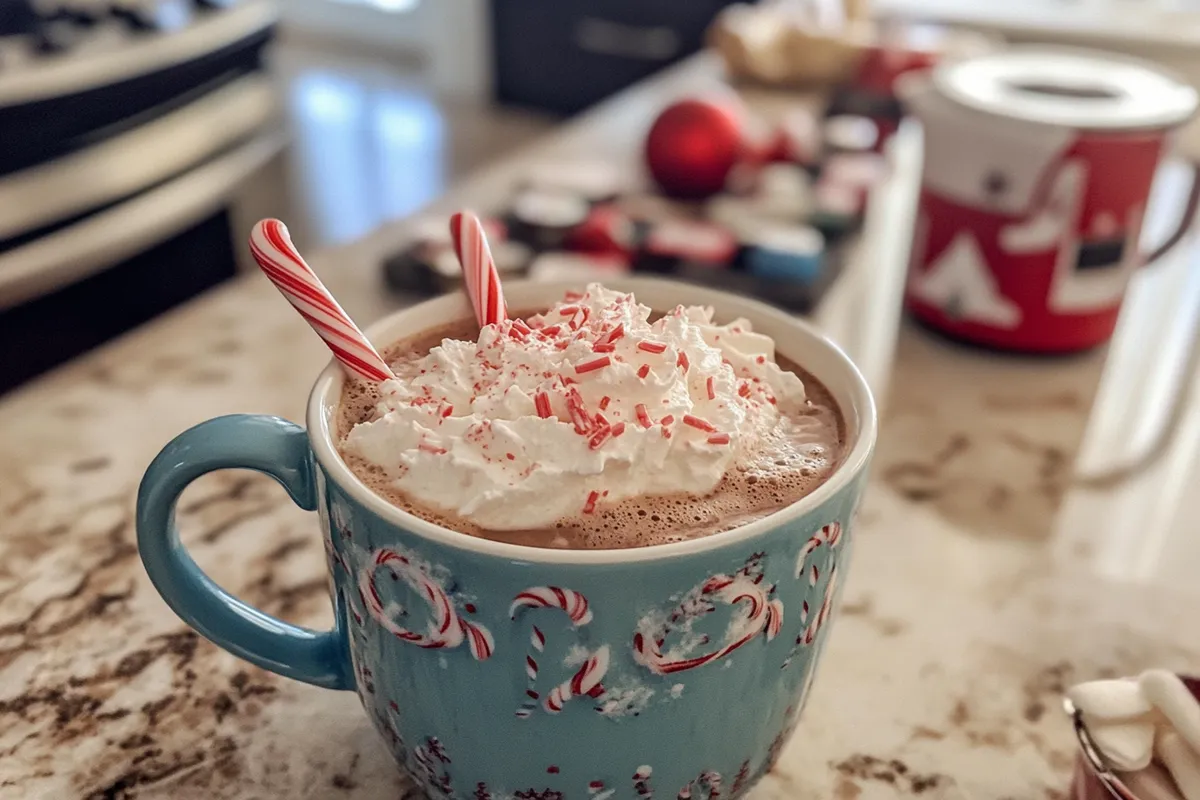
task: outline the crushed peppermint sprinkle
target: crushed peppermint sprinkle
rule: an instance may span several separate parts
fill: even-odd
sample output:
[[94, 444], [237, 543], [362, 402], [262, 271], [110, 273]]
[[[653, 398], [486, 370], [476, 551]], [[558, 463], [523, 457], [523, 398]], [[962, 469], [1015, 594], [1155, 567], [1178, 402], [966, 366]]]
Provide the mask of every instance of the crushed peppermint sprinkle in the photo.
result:
[[619, 322], [616, 327], [610, 331], [604, 341], [609, 344], [613, 343], [619, 339], [624, 337], [625, 333], [624, 324]]
[[431, 453], [436, 455], [445, 454], [448, 452], [445, 448], [434, 445], [426, 441], [422, 441], [418, 447], [420, 450]]
[[637, 349], [647, 352], [659, 354], [665, 352], [668, 346], [664, 343], [644, 340], [637, 344]]
[[709, 436], [707, 440], [708, 444], [721, 445], [725, 445], [729, 444], [731, 439], [729, 433], [717, 433]]
[[681, 367], [684, 372], [686, 373], [691, 365], [685, 352], [680, 351], [677, 358], [677, 366]]
[[707, 395], [710, 400], [714, 400], [716, 397], [714, 382], [714, 377], [710, 376], [706, 380]]
[[584, 294], [576, 291], [571, 290], [564, 293], [564, 299], [569, 302], [576, 302], [580, 300], [584, 297]]
[[611, 397], [606, 395], [599, 400], [598, 406], [601, 411], [606, 410], [611, 401]]
[[566, 340], [560, 340], [555, 343], [556, 349], [561, 350], [565, 350], [569, 346], [570, 342]]
[[602, 343], [593, 345], [593, 351], [597, 353], [610, 353], [615, 352], [616, 347], [615, 344], [609, 343]]
[[612, 435], [612, 430], [611, 426], [603, 425], [590, 437], [588, 444], [590, 449], [595, 450], [601, 447]]
[[592, 490], [589, 494], [587, 499], [583, 508], [583, 513], [589, 514], [594, 513], [597, 501], [599, 500], [600, 494], [597, 490]]
[[590, 311], [587, 307], [580, 308], [580, 313], [572, 317], [568, 322], [569, 326], [574, 330], [579, 330], [587, 321], [590, 315]]
[[454, 409], [454, 405], [448, 405], [441, 411], [441, 418], [447, 418], [452, 416]]
[[559, 315], [566, 317], [574, 316], [581, 308], [577, 305], [567, 305], [559, 308]]
[[686, 413], [683, 417], [683, 423], [700, 430], [711, 433], [717, 432], [716, 429], [712, 424], [705, 420]]
[[650, 372], [650, 368], [649, 364], [643, 364], [639, 369], [637, 373], [638, 377], [644, 380]]
[[743, 381], [740, 386], [738, 391], [739, 395], [745, 398], [749, 398], [751, 395], [751, 389], [749, 383]]
[[675, 419], [673, 415], [668, 414], [661, 419], [661, 425], [668, 426], [674, 423]]
[[509, 452], [507, 453], [506, 454], [506, 458], [511, 461], [515, 460], [515, 456], [513, 453]]
[[624, 432], [627, 425], [623, 422], [619, 422], [611, 427], [612, 438], [620, 437]]
[[557, 324], [549, 326], [540, 329], [540, 333], [548, 337], [556, 335], [560, 332], [561, 326]]
[[567, 396], [567, 404], [570, 417], [575, 427], [576, 432], [581, 435], [588, 433], [591, 428], [591, 421], [588, 415], [582, 399], [577, 390], [572, 387]]
[[646, 407], [644, 404], [639, 403], [635, 407], [635, 413], [639, 422], [643, 428], [650, 428], [653, 424]]
[[661, 429], [661, 434], [664, 439], [670, 439], [672, 435], [671, 431], [664, 423]]
[[576, 374], [584, 374], [607, 367], [612, 363], [610, 357], [606, 355], [596, 359], [576, 365], [574, 369]]
[[535, 404], [535, 408], [539, 417], [544, 418], [552, 417], [552, 413], [549, 396], [546, 392], [542, 391], [536, 394], [534, 400]]
[[601, 413], [597, 413], [594, 417], [595, 425], [606, 426], [609, 424], [607, 418]]
[[764, 364], [766, 359], [764, 355], [758, 355], [755, 360], [757, 364]]

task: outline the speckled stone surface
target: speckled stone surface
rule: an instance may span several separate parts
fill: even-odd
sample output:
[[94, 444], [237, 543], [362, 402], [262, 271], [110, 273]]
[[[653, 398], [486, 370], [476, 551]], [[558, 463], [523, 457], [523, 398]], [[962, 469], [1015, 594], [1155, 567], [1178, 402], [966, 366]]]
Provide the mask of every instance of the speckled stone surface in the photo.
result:
[[[856, 295], [863, 286], [880, 293], [887, 282], [851, 276], [819, 318], [887, 393], [879, 452], [842, 608], [800, 730], [754, 796], [760, 800], [918, 796], [933, 798], [1063, 798], [1073, 755], [1073, 737], [1057, 706], [1064, 686], [1076, 680], [1133, 672], [1152, 665], [1183, 669], [1200, 664], [1200, 618], [1196, 616], [1194, 519], [1200, 512], [1194, 465], [1200, 424], [1190, 403], [1157, 458], [1119, 483], [1094, 485], [1075, 476], [1072, 464], [1107, 396], [1100, 391], [1104, 352], [1048, 362], [986, 356], [903, 326], [897, 342], [894, 310], [878, 340], [854, 340], [846, 320], [853, 309], [896, 306], [895, 298]], [[409, 791], [351, 695], [301, 686], [240, 663], [187, 630], [162, 603], [140, 568], [134, 544], [132, 505], [142, 469], [170, 437], [197, 421], [228, 412], [265, 412], [300, 419], [309, 384], [326, 361], [322, 346], [264, 280], [251, 274], [0, 400], [0, 798], [173, 798], [177, 800], [249, 800], [253, 798], [397, 798]], [[319, 628], [330, 619], [317, 521], [295, 508], [269, 479], [225, 472], [196, 483], [183, 497], [179, 523], [195, 557], [223, 586], [270, 613]], [[395, 304], [376, 285], [374, 260], [394, 234], [385, 234], [316, 261], [352, 312], [367, 322]]]

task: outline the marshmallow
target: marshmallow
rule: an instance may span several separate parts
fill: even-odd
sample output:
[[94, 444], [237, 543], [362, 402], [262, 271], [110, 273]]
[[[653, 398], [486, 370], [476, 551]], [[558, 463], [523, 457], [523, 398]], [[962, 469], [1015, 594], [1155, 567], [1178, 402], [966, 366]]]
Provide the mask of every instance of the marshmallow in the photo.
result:
[[1126, 785], [1142, 800], [1200, 800], [1200, 703], [1178, 676], [1165, 670], [1156, 669], [1144, 672], [1136, 679], [1096, 681], [1070, 687], [1066, 695], [1077, 710], [1092, 742], [1107, 765], [1118, 771]]
[[1200, 751], [1200, 705], [1178, 676], [1165, 670], [1156, 669], [1143, 672], [1139, 679], [1139, 685], [1144, 696], [1152, 704], [1167, 718], [1177, 733], [1184, 738], [1194, 751]]
[[1093, 681], [1076, 685], [1067, 690], [1067, 698], [1091, 720], [1109, 721], [1114, 720], [1125, 720], [1149, 714], [1153, 708], [1148, 700], [1144, 697], [1138, 682], [1132, 679], [1122, 679]]
[[1155, 751], [1159, 759], [1169, 771], [1180, 793], [1188, 800], [1200, 800], [1200, 757], [1179, 734], [1171, 730], [1164, 730], [1159, 735]]
[[1156, 763], [1152, 763], [1146, 769], [1118, 774], [1121, 780], [1139, 800], [1179, 800], [1179, 791], [1171, 776], [1163, 767]]
[[1105, 722], [1093, 724], [1085, 713], [1083, 718], [1092, 742], [1103, 755], [1110, 766], [1118, 770], [1127, 771], [1143, 769], [1151, 763], [1154, 754], [1155, 726], [1149, 719], [1142, 722]]

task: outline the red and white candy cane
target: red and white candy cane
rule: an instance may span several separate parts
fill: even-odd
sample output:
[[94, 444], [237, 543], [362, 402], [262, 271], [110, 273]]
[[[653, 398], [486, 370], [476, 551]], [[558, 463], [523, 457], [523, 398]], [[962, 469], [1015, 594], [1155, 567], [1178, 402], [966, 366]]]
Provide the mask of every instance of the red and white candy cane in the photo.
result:
[[469, 212], [460, 212], [451, 216], [450, 223], [451, 236], [457, 255], [462, 266], [465, 287], [480, 326], [502, 322], [508, 318], [498, 271], [491, 253], [483, 225], [477, 216]]
[[[364, 605], [372, 617], [386, 630], [401, 640], [426, 649], [452, 649], [466, 641], [473, 658], [481, 661], [490, 657], [494, 651], [494, 640], [486, 628], [463, 618], [458, 614], [452, 600], [439, 583], [433, 580], [407, 556], [388, 549], [380, 549], [359, 574], [359, 592]], [[388, 615], [375, 581], [377, 572], [386, 567], [393, 576], [402, 580], [429, 604], [433, 617], [427, 630], [423, 633], [403, 627]]]
[[[665, 675], [696, 668], [723, 658], [761, 634], [765, 634], [768, 641], [773, 640], [782, 627], [784, 609], [781, 601], [771, 597], [774, 586], [764, 586], [760, 563], [762, 555], [756, 554], [735, 576], [716, 574], [689, 592], [665, 622], [635, 631], [633, 644], [635, 660], [656, 674]], [[716, 600], [734, 606], [744, 603], [746, 616], [740, 625], [731, 626], [725, 642], [715, 649], [695, 656], [672, 658], [661, 652], [666, 636], [675, 628], [715, 609]]]
[[[824, 546], [828, 552], [825, 569], [829, 573], [822, 604], [815, 619], [805, 632], [806, 644], [810, 644], [828, 616], [837, 582], [837, 570], [836, 551], [842, 542], [842, 527], [840, 522], [835, 521], [824, 526], [806, 542], [798, 557], [795, 576], [799, 579], [806, 575], [810, 586], [816, 587], [822, 571], [814, 562], [805, 569], [805, 563], [811, 555]], [[809, 605], [805, 603], [801, 608], [801, 623], [808, 623]]]
[[255, 225], [250, 236], [250, 249], [259, 266], [276, 287], [325, 342], [338, 360], [350, 374], [377, 383], [394, 377], [392, 371], [367, 338], [341, 307], [296, 250], [283, 223], [275, 219], [265, 219]]
[[[558, 714], [573, 697], [589, 696], [594, 700], [601, 698], [605, 692], [602, 682], [610, 664], [610, 652], [607, 645], [589, 653], [582, 664], [570, 678], [550, 690], [543, 698], [536, 688], [540, 667], [539, 662], [545, 647], [546, 637], [535, 624], [531, 630], [530, 649], [526, 657], [526, 672], [527, 678], [526, 699], [514, 714], [519, 718], [530, 718], [540, 703], [546, 712]], [[582, 593], [554, 586], [538, 586], [529, 588], [517, 594], [510, 607], [510, 616], [514, 621], [522, 609], [554, 609], [562, 611], [576, 628], [588, 624], [593, 618], [587, 599]]]
[[[780, 668], [787, 668], [801, 647], [812, 645], [830, 613], [838, 582], [836, 551], [842, 542], [842, 526], [837, 520], [824, 526], [809, 539], [798, 555], [795, 574], [797, 579], [807, 581], [811, 587], [815, 587], [823, 573], [828, 575], [821, 605], [815, 616], [810, 620], [810, 606], [806, 600], [802, 605], [800, 614], [801, 624], [805, 626], [797, 637], [791, 651]], [[824, 566], [820, 567], [815, 563], [808, 563], [810, 557], [824, 548], [828, 553]]]

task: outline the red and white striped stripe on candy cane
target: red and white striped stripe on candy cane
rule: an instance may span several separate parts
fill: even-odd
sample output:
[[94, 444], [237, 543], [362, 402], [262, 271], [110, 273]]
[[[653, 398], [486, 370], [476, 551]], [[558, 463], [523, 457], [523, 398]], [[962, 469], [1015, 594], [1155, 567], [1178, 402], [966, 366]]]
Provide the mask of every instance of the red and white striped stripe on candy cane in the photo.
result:
[[[531, 629], [530, 648], [526, 657], [526, 698], [514, 714], [519, 718], [530, 718], [540, 703], [545, 712], [559, 714], [573, 697], [587, 696], [598, 701], [605, 693], [602, 681], [609, 667], [610, 653], [607, 645], [590, 652], [576, 671], [569, 679], [551, 689], [543, 698], [537, 687], [540, 665], [547, 638], [535, 624]], [[522, 609], [552, 608], [564, 612], [576, 628], [588, 624], [593, 618], [587, 599], [582, 593], [554, 586], [529, 587], [515, 596], [509, 611], [514, 622]]]
[[451, 238], [463, 270], [464, 283], [480, 326], [502, 322], [508, 318], [498, 271], [492, 256], [484, 227], [478, 217], [470, 212], [459, 212], [450, 217]]
[[549, 586], [529, 587], [517, 594], [509, 608], [509, 616], [514, 619], [521, 607], [545, 608], [557, 608], [563, 610], [576, 626], [588, 624], [592, 619], [592, 614], [586, 597], [581, 593], [572, 590]]
[[[754, 554], [734, 576], [717, 574], [689, 592], [666, 620], [640, 627], [634, 634], [633, 647], [635, 660], [656, 674], [666, 675], [693, 669], [720, 660], [761, 634], [769, 641], [773, 640], [782, 627], [784, 608], [781, 601], [772, 597], [774, 586], [763, 586], [760, 554]], [[672, 657], [662, 651], [666, 638], [673, 629], [715, 609], [717, 600], [731, 606], [744, 605], [745, 616], [741, 623], [730, 627], [724, 642], [718, 648], [696, 655]]]
[[250, 249], [259, 266], [276, 287], [325, 342], [338, 360], [350, 374], [371, 381], [380, 382], [394, 377], [389, 367], [362, 332], [340, 306], [296, 250], [283, 223], [275, 219], [265, 219], [255, 225], [250, 236]]
[[[793, 647], [780, 668], [786, 669], [802, 647], [812, 645], [831, 612], [832, 603], [838, 584], [838, 571], [836, 551], [840, 546], [842, 539], [842, 526], [837, 520], [824, 526], [809, 539], [799, 553], [794, 574], [798, 580], [807, 580], [810, 586], [816, 587], [822, 574], [828, 575], [821, 605], [815, 616], [810, 621], [810, 609], [807, 601], [803, 604], [800, 615], [801, 624], [805, 626], [797, 636]], [[808, 564], [810, 556], [817, 552], [824, 547], [828, 553], [824, 566], [820, 567], [815, 563]]]
[[[377, 551], [359, 575], [359, 594], [369, 614], [386, 630], [401, 640], [426, 649], [453, 649], [465, 641], [473, 657], [481, 661], [490, 657], [494, 651], [494, 641], [489, 631], [481, 625], [468, 621], [459, 615], [451, 599], [439, 583], [431, 578], [407, 556], [388, 549], [382, 549]], [[426, 601], [432, 611], [433, 617], [427, 630], [422, 632], [403, 627], [388, 615], [375, 582], [375, 576], [383, 567], [402, 580]]]

